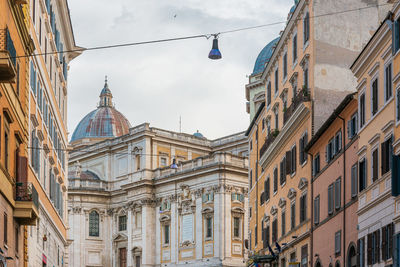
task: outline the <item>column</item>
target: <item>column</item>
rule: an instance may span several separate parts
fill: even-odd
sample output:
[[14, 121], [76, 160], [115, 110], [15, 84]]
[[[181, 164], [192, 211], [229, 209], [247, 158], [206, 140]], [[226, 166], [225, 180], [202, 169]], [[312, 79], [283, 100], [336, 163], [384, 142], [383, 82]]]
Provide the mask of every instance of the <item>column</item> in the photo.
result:
[[221, 254], [221, 250], [222, 242], [221, 237], [222, 239], [222, 233], [221, 228], [222, 228], [221, 224], [222, 212], [222, 205], [221, 200], [223, 195], [219, 192], [215, 192], [214, 195], [214, 257], [218, 257], [222, 259]]
[[196, 248], [195, 250], [196, 254], [196, 258], [197, 260], [201, 260], [202, 258], [202, 247], [203, 243], [202, 226], [202, 198], [197, 196], [197, 193], [196, 195], [196, 211], [195, 215], [196, 229], [195, 234], [196, 232], [195, 238], [196, 242], [195, 244]]
[[143, 248], [142, 252], [143, 260], [142, 258], [143, 267], [152, 266], [155, 264], [155, 257], [156, 259], [155, 250], [155, 240], [156, 236], [155, 221], [155, 209], [152, 205], [145, 203], [142, 207], [142, 232]]
[[133, 266], [132, 259], [132, 225], [133, 227], [132, 220], [132, 212], [131, 208], [128, 209], [127, 224], [127, 232], [128, 236], [127, 245], [127, 266], [129, 267]]
[[177, 202], [173, 200], [171, 200], [171, 224], [170, 229], [171, 235], [170, 233], [171, 243], [171, 263], [177, 263], [178, 261], [178, 257], [176, 252], [178, 251], [178, 244], [179, 240], [178, 231], [177, 212]]

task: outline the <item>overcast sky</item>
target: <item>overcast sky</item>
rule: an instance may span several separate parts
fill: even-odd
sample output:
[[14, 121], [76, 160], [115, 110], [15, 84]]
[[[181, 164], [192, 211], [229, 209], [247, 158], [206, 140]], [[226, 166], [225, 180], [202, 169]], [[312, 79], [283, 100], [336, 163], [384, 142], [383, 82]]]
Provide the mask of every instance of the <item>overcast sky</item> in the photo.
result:
[[[219, 39], [219, 45], [223, 58], [214, 62], [207, 57], [212, 44], [212, 40], [198, 39], [86, 52], [70, 63], [69, 81], [68, 128], [71, 136], [77, 124], [87, 113], [96, 108], [101, 90], [104, 84], [104, 75], [108, 77], [116, 108], [125, 115], [133, 127], [147, 121], [151, 126], [179, 132], [179, 116], [182, 116], [182, 132], [193, 133], [198, 130], [207, 138], [213, 139], [245, 130], [249, 124], [249, 118], [245, 108], [245, 85], [252, 70], [257, 55], [266, 44], [278, 35], [285, 25], [281, 25], [221, 35]], [[99, 46], [120, 43], [135, 42], [210, 33], [286, 20], [288, 12], [294, 0], [121, 0], [69, 0], [69, 4], [76, 44], [85, 47]]]

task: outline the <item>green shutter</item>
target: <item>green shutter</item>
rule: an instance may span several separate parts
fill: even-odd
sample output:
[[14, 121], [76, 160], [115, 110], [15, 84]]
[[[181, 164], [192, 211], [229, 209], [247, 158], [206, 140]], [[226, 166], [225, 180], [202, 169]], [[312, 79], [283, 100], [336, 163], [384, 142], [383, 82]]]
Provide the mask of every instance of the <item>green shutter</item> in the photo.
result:
[[394, 155], [392, 157], [392, 173], [391, 171], [392, 178], [391, 182], [392, 186], [392, 196], [396, 196], [400, 195], [400, 175], [399, 171], [400, 163], [400, 156]]

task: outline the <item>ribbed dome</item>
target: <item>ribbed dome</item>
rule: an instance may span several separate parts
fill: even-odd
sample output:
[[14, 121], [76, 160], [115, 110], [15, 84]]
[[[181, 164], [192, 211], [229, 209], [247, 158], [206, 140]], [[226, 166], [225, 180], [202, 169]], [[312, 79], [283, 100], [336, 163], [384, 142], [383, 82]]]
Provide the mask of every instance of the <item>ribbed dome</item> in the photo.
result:
[[129, 122], [122, 113], [116, 110], [112, 104], [112, 95], [106, 80], [104, 87], [101, 92], [100, 97], [100, 103], [97, 109], [94, 110], [85, 116], [79, 123], [72, 135], [71, 142], [86, 138], [109, 138], [116, 137], [124, 135], [128, 133], [131, 126]]
[[252, 75], [258, 74], [260, 73], [264, 70], [266, 62], [267, 63], [268, 62], [272, 55], [275, 47], [278, 42], [280, 38], [278, 37], [269, 43], [262, 49], [257, 58], [255, 63]]

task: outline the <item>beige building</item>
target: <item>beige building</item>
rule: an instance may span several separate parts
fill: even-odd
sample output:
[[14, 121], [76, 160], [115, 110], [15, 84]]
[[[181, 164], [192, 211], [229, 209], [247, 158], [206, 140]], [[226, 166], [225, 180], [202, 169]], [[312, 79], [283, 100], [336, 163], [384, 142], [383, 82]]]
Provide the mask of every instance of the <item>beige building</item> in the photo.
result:
[[80, 54], [76, 52], [61, 52], [65, 50], [70, 51], [76, 49], [68, 7], [67, 0], [32, 0], [29, 7], [30, 17], [29, 30], [35, 46], [34, 56], [29, 58], [29, 94], [27, 95], [29, 120], [29, 154], [28, 181], [33, 184], [38, 193], [39, 203], [39, 218], [36, 225], [29, 227], [27, 237], [29, 250], [28, 257], [28, 266], [68, 266], [68, 248], [66, 203], [67, 177], [68, 168], [66, 150], [68, 145], [67, 128], [67, 112], [68, 76], [69, 62]]
[[247, 199], [248, 177], [247, 142], [243, 132], [214, 140], [205, 139], [198, 131], [192, 135], [173, 132], [151, 127], [146, 123], [132, 127], [123, 115], [117, 111], [112, 103], [111, 91], [106, 83], [101, 93], [99, 106], [82, 119], [75, 130], [71, 142], [73, 150], [70, 154], [69, 162], [70, 166], [68, 196], [69, 236], [73, 241], [69, 248], [70, 258], [70, 266], [116, 266], [120, 267], [159, 266], [244, 266], [246, 257], [243, 241], [247, 238]]
[[[314, 252], [310, 243], [311, 211], [310, 185], [311, 181], [311, 161], [305, 150], [305, 146], [345, 96], [356, 89], [356, 81], [349, 67], [353, 60], [371, 36], [371, 31], [377, 28], [390, 8], [386, 1], [380, 1], [378, 6], [372, 6], [361, 0], [331, 1], [302, 0], [296, 1], [289, 14], [288, 21], [272, 54], [263, 71], [261, 78], [265, 87], [265, 107], [258, 120], [253, 120], [247, 132], [250, 145], [249, 153], [250, 157], [249, 169], [250, 177], [249, 201], [250, 213], [250, 254], [259, 255], [269, 254], [268, 243], [274, 251], [273, 263], [285, 266], [290, 262], [299, 262], [301, 266], [313, 265]], [[358, 10], [350, 12], [351, 8]]]

